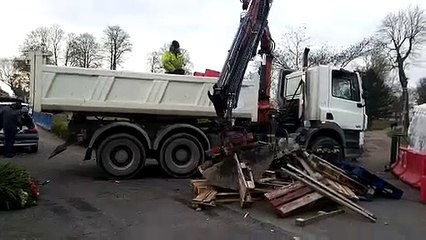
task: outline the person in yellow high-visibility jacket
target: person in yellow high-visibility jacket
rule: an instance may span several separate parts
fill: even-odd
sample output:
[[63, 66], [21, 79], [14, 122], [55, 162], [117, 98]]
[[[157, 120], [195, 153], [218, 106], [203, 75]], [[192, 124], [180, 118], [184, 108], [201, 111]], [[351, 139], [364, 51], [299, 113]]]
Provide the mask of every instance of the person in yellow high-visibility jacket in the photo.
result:
[[178, 41], [174, 40], [171, 45], [169, 51], [167, 51], [163, 54], [162, 59], [163, 68], [164, 68], [166, 73], [171, 74], [177, 74], [184, 75], [186, 71], [182, 68], [185, 66], [185, 60], [184, 56], [181, 52], [180, 50], [180, 46]]

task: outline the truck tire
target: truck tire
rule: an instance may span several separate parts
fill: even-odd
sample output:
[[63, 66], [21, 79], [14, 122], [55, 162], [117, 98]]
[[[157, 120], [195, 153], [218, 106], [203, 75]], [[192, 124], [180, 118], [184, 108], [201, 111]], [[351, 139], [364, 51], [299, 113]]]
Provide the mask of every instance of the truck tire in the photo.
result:
[[129, 134], [123, 133], [122, 133], [109, 136], [102, 141], [97, 150], [97, 156], [96, 160], [99, 167], [109, 175], [115, 178], [132, 178], [142, 169], [145, 164], [146, 158], [146, 153], [143, 144], [135, 137]]
[[179, 133], [168, 137], [166, 141], [162, 145], [160, 151], [160, 157], [159, 161], [162, 168], [168, 175], [177, 178], [185, 178], [189, 177], [193, 175], [198, 171], [198, 167], [204, 160], [204, 153], [201, 142], [195, 137], [189, 134], [185, 133]]
[[[343, 147], [333, 138], [325, 136], [318, 136], [320, 137], [316, 137], [310, 145], [309, 151], [312, 153], [317, 155], [330, 162], [333, 162], [343, 160], [344, 156]], [[338, 152], [333, 152], [334, 150], [338, 150]]]

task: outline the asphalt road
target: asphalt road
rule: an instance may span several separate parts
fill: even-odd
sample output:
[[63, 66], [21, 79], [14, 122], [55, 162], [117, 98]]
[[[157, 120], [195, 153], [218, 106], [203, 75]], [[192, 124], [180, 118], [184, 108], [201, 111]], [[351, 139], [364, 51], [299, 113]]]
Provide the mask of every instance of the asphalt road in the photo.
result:
[[[11, 160], [27, 167], [31, 174], [41, 180], [51, 179], [50, 184], [42, 188], [41, 199], [38, 206], [24, 210], [12, 212], [0, 212], [0, 239], [221, 239], [296, 239], [334, 239], [338, 240], [379, 239], [393, 240], [426, 239], [426, 207], [418, 203], [419, 193], [398, 181], [390, 174], [382, 171], [389, 158], [389, 142], [383, 132], [367, 133], [367, 152], [359, 163], [404, 190], [405, 194], [402, 200], [377, 199], [371, 202], [360, 202], [362, 206], [377, 215], [378, 223], [372, 223], [360, 216], [349, 211], [345, 213], [302, 228], [294, 226], [294, 220], [298, 215], [284, 219], [278, 218], [266, 203], [256, 202], [252, 208], [243, 211], [237, 204], [223, 205], [206, 211], [196, 212], [190, 206], [190, 201], [193, 196], [190, 188], [189, 179], [184, 180], [168, 179], [155, 164], [146, 168], [138, 179], [117, 182], [107, 180], [92, 161], [82, 162], [83, 150], [74, 146], [53, 160], [46, 160], [49, 153], [60, 141], [46, 132], [41, 132], [41, 140], [40, 153], [33, 155], [22, 154]], [[303, 214], [309, 216], [313, 211]], [[249, 216], [244, 217], [248, 210]]]
[[[83, 152], [81, 148], [73, 147], [54, 159], [47, 160], [47, 156], [60, 141], [48, 133], [41, 131], [40, 151], [36, 154], [20, 154], [16, 158], [9, 160], [25, 166], [33, 176], [40, 180], [52, 181], [41, 189], [41, 198], [39, 205], [28, 209], [10, 212], [0, 212], [0, 239], [133, 239], [147, 239], [151, 240], [162, 239], [174, 239], [178, 240], [189, 239], [293, 239], [293, 236], [278, 227], [257, 220], [250, 217], [244, 218], [244, 214], [224, 207], [217, 207], [208, 211], [197, 212], [191, 208], [190, 201], [193, 197], [190, 187], [189, 179], [185, 180], [167, 179], [157, 165], [149, 166], [138, 179], [117, 182], [108, 180], [97, 168], [93, 161], [82, 162]], [[0, 161], [6, 161], [3, 157]]]

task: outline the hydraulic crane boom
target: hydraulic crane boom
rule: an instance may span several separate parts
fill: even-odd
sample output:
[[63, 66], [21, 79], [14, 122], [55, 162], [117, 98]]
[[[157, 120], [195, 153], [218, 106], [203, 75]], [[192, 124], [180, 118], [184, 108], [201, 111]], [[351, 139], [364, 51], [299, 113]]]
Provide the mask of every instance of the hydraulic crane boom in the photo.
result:
[[[224, 118], [229, 120], [232, 116], [232, 109], [237, 107], [239, 95], [243, 78], [249, 62], [256, 53], [257, 48], [261, 39], [263, 40], [261, 46], [261, 53], [266, 55], [266, 59], [263, 65], [267, 67], [265, 63], [272, 61], [271, 55], [272, 41], [267, 24], [268, 15], [272, 4], [272, 0], [242, 0], [243, 6], [243, 10], [247, 10], [247, 14], [241, 19], [239, 28], [232, 44], [218, 81], [213, 88], [213, 93], [208, 92], [210, 100], [213, 102], [217, 116], [222, 119]], [[261, 90], [269, 99], [269, 91], [270, 79], [261, 84]]]

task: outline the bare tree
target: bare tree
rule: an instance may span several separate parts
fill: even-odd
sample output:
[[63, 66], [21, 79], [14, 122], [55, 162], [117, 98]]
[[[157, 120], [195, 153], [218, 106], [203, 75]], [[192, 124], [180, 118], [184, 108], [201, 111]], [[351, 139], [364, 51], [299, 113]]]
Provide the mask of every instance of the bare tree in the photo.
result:
[[409, 99], [407, 87], [408, 81], [405, 70], [409, 61], [415, 59], [417, 53], [426, 39], [426, 20], [424, 10], [417, 7], [408, 7], [407, 9], [388, 14], [384, 19], [378, 32], [380, 41], [387, 50], [389, 60], [392, 67], [398, 71], [399, 81], [402, 88], [403, 116], [403, 124], [405, 129], [407, 130], [409, 125]]
[[58, 63], [60, 52], [60, 45], [62, 41], [64, 35], [64, 31], [62, 30], [60, 26], [56, 24], [50, 27], [39, 27], [35, 29], [28, 33], [26, 38], [21, 48], [21, 52], [36, 51], [40, 50], [45, 53], [51, 53], [53, 57], [53, 60], [48, 59], [48, 63], [51, 64], [58, 65]]
[[13, 65], [13, 61], [12, 59], [2, 58], [4, 59], [0, 59], [0, 80], [6, 82], [7, 84], [10, 78], [11, 80], [11, 78], [15, 72], [15, 69]]
[[[305, 48], [310, 46], [309, 37], [305, 34], [306, 28], [304, 27], [300, 27], [296, 29], [291, 28], [284, 34], [274, 54], [275, 55], [274, 62], [274, 68], [279, 69], [283, 68], [297, 70], [301, 69], [302, 63], [303, 52]], [[342, 67], [345, 67], [354, 60], [366, 55], [372, 48], [372, 41], [369, 37], [361, 41], [338, 50], [330, 46], [323, 44], [320, 48], [312, 49], [309, 58], [309, 65], [327, 64], [331, 64]]]
[[68, 58], [68, 65], [85, 68], [97, 68], [101, 66], [102, 57], [100, 54], [100, 44], [96, 40], [94, 36], [88, 33], [84, 33], [79, 35], [72, 39], [69, 46], [70, 48]]
[[165, 72], [163, 67], [162, 66], [161, 61], [161, 57], [162, 57], [159, 51], [153, 51], [148, 54], [147, 63], [147, 70], [153, 73], [163, 73]]
[[38, 27], [27, 34], [27, 38], [25, 39], [22, 48], [23, 53], [24, 52], [41, 50], [39, 51], [47, 52], [50, 48], [50, 29], [47, 27]]
[[104, 30], [105, 38], [104, 36], [103, 46], [104, 50], [107, 54], [109, 60], [110, 70], [116, 70], [117, 66], [123, 62], [123, 55], [127, 52], [132, 52], [132, 44], [130, 41], [130, 35], [119, 26], [115, 25], [116, 26], [109, 26]]
[[[148, 54], [147, 65], [147, 67], [150, 72], [157, 73], [164, 73], [164, 69], [162, 63], [162, 57], [165, 52], [169, 50], [170, 44], [166, 43], [159, 50], [152, 52]], [[189, 52], [185, 49], [181, 48], [181, 52], [184, 56], [185, 61], [185, 65], [184, 69], [187, 75], [188, 74], [192, 74], [193, 68], [193, 64], [191, 61]]]
[[53, 25], [49, 30], [49, 39], [52, 53], [53, 57], [53, 63], [54, 65], [58, 65], [58, 61], [60, 53], [60, 45], [62, 41], [64, 34], [64, 30], [61, 29], [59, 25]]
[[185, 61], [184, 62], [185, 64], [184, 69], [187, 75], [188, 73], [188, 75], [192, 74], [193, 70], [193, 64], [191, 60], [190, 54], [189, 54], [188, 50], [184, 49], [181, 49], [181, 51], [184, 56]]
[[0, 80], [7, 84], [15, 93], [17, 95], [21, 97], [28, 97], [29, 89], [29, 67], [24, 60], [19, 59], [15, 58], [16, 59], [0, 59]]
[[76, 34], [73, 33], [69, 33], [66, 38], [65, 44], [64, 57], [64, 65], [67, 66], [70, 64], [71, 56], [71, 54], [72, 46], [76, 37]]
[[345, 48], [334, 56], [334, 64], [339, 66], [343, 68], [356, 59], [365, 56], [374, 49], [373, 40], [370, 38], [366, 38], [362, 40]]
[[371, 128], [373, 121], [374, 121], [380, 118], [393, 117], [400, 110], [394, 107], [400, 99], [395, 95], [391, 85], [387, 81], [391, 70], [388, 66], [388, 63], [385, 55], [380, 48], [374, 48], [364, 57], [365, 65], [357, 70], [363, 73], [363, 84], [364, 94], [366, 94], [366, 110], [368, 118], [368, 127]]
[[309, 66], [320, 65], [335, 64], [336, 61], [337, 51], [331, 47], [327, 45], [323, 44], [320, 48], [312, 50], [309, 56]]
[[305, 33], [306, 27], [298, 27], [297, 29], [293, 28], [289, 28], [283, 35], [281, 41], [278, 45], [278, 47], [275, 51], [274, 56], [275, 56], [274, 61], [274, 67], [279, 69], [282, 68], [298, 70], [300, 68], [304, 50], [309, 44], [309, 39]]

